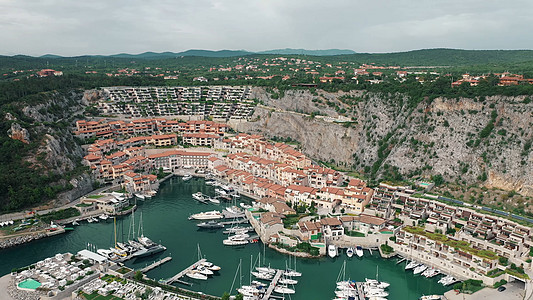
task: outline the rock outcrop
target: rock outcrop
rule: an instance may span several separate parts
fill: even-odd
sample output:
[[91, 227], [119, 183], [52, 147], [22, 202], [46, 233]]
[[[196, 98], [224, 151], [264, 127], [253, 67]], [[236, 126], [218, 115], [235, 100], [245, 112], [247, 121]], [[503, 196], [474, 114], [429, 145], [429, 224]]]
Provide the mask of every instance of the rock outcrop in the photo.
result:
[[[255, 88], [253, 95], [267, 106], [257, 108], [251, 122], [236, 123], [234, 127], [240, 131], [263, 134], [268, 137], [290, 137], [300, 142], [302, 150], [312, 158], [337, 164], [369, 174], [373, 172], [378, 177], [394, 169], [407, 177], [428, 177], [439, 174], [447, 180], [517, 191], [523, 195], [533, 196], [533, 156], [530, 143], [533, 139], [533, 104], [522, 100], [526, 97], [511, 97], [497, 96], [473, 99], [452, 99], [440, 98], [423, 101], [412, 107], [405, 96], [366, 93], [359, 91], [332, 93], [318, 91], [314, 94], [309, 90], [288, 91], [279, 99], [272, 99], [264, 89]], [[354, 122], [341, 124], [317, 118], [318, 113], [335, 118], [342, 114]]]
[[8, 134], [10, 138], [17, 140], [19, 140], [27, 144], [31, 143], [30, 142], [30, 135], [27, 129], [23, 128], [20, 124], [16, 123], [12, 123], [11, 126], [12, 127], [8, 130]]

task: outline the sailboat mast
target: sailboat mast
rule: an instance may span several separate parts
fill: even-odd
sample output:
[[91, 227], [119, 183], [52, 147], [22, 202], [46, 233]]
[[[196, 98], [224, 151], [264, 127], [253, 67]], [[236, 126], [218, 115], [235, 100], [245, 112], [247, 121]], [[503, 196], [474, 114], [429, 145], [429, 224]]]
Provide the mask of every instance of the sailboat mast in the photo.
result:
[[113, 217], [114, 221], [114, 246], [116, 249], [117, 245], [117, 240], [116, 225], [116, 216]]
[[140, 236], [144, 236], [143, 226], [142, 217], [142, 210], [140, 214], [140, 218], [139, 225], [138, 234], [140, 234]]
[[251, 285], [252, 277], [252, 263], [253, 255], [251, 255], [250, 258], [250, 266], [249, 281], [249, 285]]
[[136, 236], [135, 235], [135, 225], [134, 210], [132, 213], [132, 240], [134, 240]]

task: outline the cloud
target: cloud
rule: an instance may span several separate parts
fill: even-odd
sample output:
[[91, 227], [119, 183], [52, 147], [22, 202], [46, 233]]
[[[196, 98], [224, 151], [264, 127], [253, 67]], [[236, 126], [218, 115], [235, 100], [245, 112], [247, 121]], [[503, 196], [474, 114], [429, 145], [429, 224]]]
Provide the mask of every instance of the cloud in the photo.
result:
[[144, 0], [104, 0], [82, 1], [60, 0], [28, 0], [22, 1], [0, 0], [0, 37], [2, 41], [1, 54], [18, 54], [41, 55], [47, 53], [67, 55], [130, 53], [139, 53], [147, 51], [181, 51], [189, 49], [244, 49], [254, 51], [285, 47], [316, 49], [335, 48], [346, 48], [361, 52], [386, 52], [439, 47], [474, 49], [516, 49], [533, 48], [533, 39], [527, 39], [529, 25], [533, 19], [530, 13], [533, 9], [533, 1], [519, 0], [512, 4], [491, 0], [476, 0], [466, 1], [452, 0], [434, 1], [412, 0], [379, 0], [375, 1], [343, 0], [324, 1], [310, 0]]

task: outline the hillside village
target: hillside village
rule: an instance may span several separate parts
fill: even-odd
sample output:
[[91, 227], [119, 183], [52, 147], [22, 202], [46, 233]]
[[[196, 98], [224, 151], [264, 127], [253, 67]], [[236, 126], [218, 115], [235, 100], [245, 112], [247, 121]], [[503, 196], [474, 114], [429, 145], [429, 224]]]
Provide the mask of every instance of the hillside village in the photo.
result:
[[369, 188], [364, 181], [329, 168], [316, 165], [310, 158], [288, 144], [271, 142], [260, 135], [233, 133], [227, 125], [209, 121], [193, 121], [181, 122], [161, 119], [137, 119], [130, 122], [102, 119], [95, 121], [78, 120], [75, 135], [85, 138], [100, 138], [88, 147], [84, 162], [90, 168], [94, 178], [103, 184], [110, 183], [121, 185], [128, 192], [148, 195], [157, 193], [158, 183], [156, 173], [206, 172], [216, 179], [231, 185], [240, 193], [255, 199], [255, 206], [263, 210], [259, 217], [250, 219], [263, 241], [282, 250], [305, 242], [313, 246], [332, 243], [342, 246], [355, 242], [370, 247], [391, 247], [395, 253], [432, 265], [439, 261], [441, 269], [460, 277], [483, 280], [488, 285], [502, 279], [523, 280], [527, 277], [522, 268], [531, 268], [532, 228], [503, 216], [497, 216], [483, 209], [427, 193], [434, 184], [421, 182], [416, 186], [398, 186], [382, 183], [375, 189]]

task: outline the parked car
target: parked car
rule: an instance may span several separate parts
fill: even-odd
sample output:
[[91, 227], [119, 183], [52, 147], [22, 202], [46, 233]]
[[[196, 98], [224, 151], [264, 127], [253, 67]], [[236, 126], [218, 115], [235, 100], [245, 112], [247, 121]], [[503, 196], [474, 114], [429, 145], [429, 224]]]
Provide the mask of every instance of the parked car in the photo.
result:
[[506, 287], [505, 286], [501, 286], [496, 289], [500, 292], [502, 292], [506, 290]]

